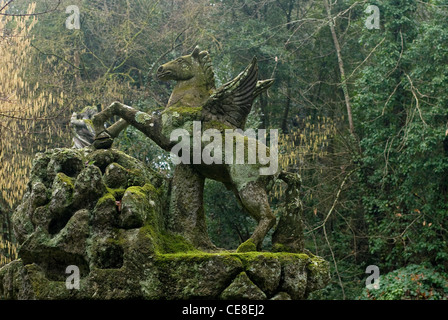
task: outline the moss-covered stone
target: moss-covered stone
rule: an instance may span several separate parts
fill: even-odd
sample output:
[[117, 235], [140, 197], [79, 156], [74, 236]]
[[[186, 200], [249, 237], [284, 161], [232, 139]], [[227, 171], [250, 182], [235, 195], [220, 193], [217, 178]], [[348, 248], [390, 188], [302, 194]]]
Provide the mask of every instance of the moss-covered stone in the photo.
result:
[[[91, 270], [81, 274], [85, 275], [81, 284], [80, 296], [71, 296], [72, 298], [121, 299], [143, 298], [148, 299], [196, 299], [200, 298], [217, 299], [278, 299], [283, 300], [304, 298], [310, 278], [309, 266], [312, 259], [303, 254], [258, 252], [238, 254], [230, 252], [206, 253], [195, 251], [171, 254], [153, 253], [154, 247], [146, 247], [150, 242], [147, 234], [134, 230], [125, 231], [122, 237], [112, 238], [94, 239], [96, 257], [91, 260], [96, 262], [91, 265]], [[39, 282], [31, 285], [39, 292], [35, 295], [48, 297], [49, 288], [57, 288], [60, 281], [49, 280], [44, 272], [34, 279]], [[274, 270], [277, 274], [280, 265], [282, 277], [271, 281], [271, 287], [267, 290], [268, 270]], [[102, 265], [103, 262], [111, 263], [111, 257], [124, 259], [113, 265]], [[56, 289], [55, 298], [68, 294]], [[6, 272], [0, 268], [0, 282], [4, 280]], [[118, 254], [110, 248], [121, 248], [122, 252]], [[265, 275], [255, 274], [258, 267]], [[320, 287], [313, 287], [318, 290], [327, 284], [322, 282]], [[48, 287], [45, 291], [42, 286]]]
[[106, 234], [104, 237], [99, 235], [92, 238], [92, 243], [89, 249], [90, 253], [90, 268], [93, 269], [99, 268], [100, 269], [118, 269], [122, 267], [124, 262], [123, 258], [124, 252], [122, 247], [123, 243], [116, 238], [116, 234], [111, 232]]
[[75, 182], [74, 189], [73, 201], [74, 207], [78, 209], [83, 208], [92, 208], [97, 200], [108, 190], [103, 182], [102, 175], [100, 168], [92, 164], [88, 164], [80, 173], [77, 178]]
[[119, 188], [117, 189], [107, 188], [107, 193], [111, 194], [116, 200], [121, 200], [126, 190], [127, 189], [123, 189]]
[[105, 185], [109, 188], [119, 189], [122, 188], [127, 188], [128, 186], [128, 179], [127, 170], [123, 167], [120, 165], [116, 163], [112, 163], [105, 168], [105, 173], [103, 178]]
[[65, 252], [69, 254], [75, 254], [80, 256], [84, 256], [85, 252], [86, 242], [89, 236], [90, 231], [89, 228], [89, 211], [85, 209], [81, 209], [73, 214], [73, 215], [61, 231], [56, 235], [49, 240], [49, 245], [52, 246], [61, 248]]
[[202, 114], [202, 107], [171, 106], [165, 109], [162, 113], [162, 133], [169, 138], [172, 131], [176, 129], [184, 129], [188, 131], [191, 136], [193, 127], [193, 121], [200, 121]]
[[37, 153], [34, 158], [32, 162], [32, 168], [30, 174], [30, 185], [37, 181], [43, 183], [48, 189], [51, 185], [52, 181], [48, 176], [47, 171], [49, 161], [50, 162], [51, 158], [51, 154], [50, 152], [46, 152], [44, 153]]
[[159, 287], [159, 291], [163, 293], [164, 297], [168, 299], [193, 299], [218, 297], [228, 284], [242, 269], [242, 264], [240, 260], [235, 257], [228, 255], [197, 253], [189, 254], [161, 254], [156, 256], [155, 261], [155, 266], [157, 270]]
[[247, 259], [246, 266], [247, 264], [246, 270], [247, 274], [258, 287], [269, 295], [275, 292], [280, 284], [282, 269], [280, 260], [274, 255], [259, 254], [253, 256], [249, 254], [250, 258]]
[[119, 216], [119, 227], [126, 229], [138, 228], [143, 226], [145, 222], [149, 221], [156, 224], [157, 218], [155, 207], [155, 202], [151, 198], [151, 193], [155, 190], [151, 185], [146, 185], [143, 187], [134, 186], [128, 188], [123, 195], [121, 202], [121, 208]]
[[220, 298], [226, 300], [262, 300], [266, 299], [266, 294], [251, 281], [245, 272], [241, 272], [225, 290], [221, 293]]
[[48, 205], [48, 209], [50, 214], [50, 221], [48, 227], [48, 233], [54, 234], [60, 231], [71, 217], [73, 213], [72, 208], [74, 197], [73, 199], [74, 185], [72, 179], [61, 172], [58, 172], [54, 180], [52, 188], [51, 199]]
[[112, 149], [99, 149], [87, 154], [86, 159], [86, 163], [94, 165], [100, 168], [101, 172], [104, 172], [107, 166], [112, 163], [116, 162], [117, 155], [116, 151], [115, 153]]
[[55, 149], [51, 156], [46, 169], [48, 177], [52, 179], [60, 172], [70, 177], [75, 178], [84, 167], [84, 157], [82, 153], [78, 150], [72, 149]]
[[93, 227], [95, 232], [100, 233], [110, 230], [118, 226], [118, 214], [116, 201], [113, 195], [108, 193], [102, 197], [98, 200], [90, 216], [90, 223]]
[[30, 282], [26, 277], [26, 273], [22, 262], [20, 259], [12, 262], [0, 268], [0, 300], [4, 300], [6, 299], [13, 300], [34, 299], [34, 294], [33, 289]]
[[[38, 208], [38, 207], [46, 205], [49, 201], [49, 194], [48, 190], [45, 185], [41, 182], [40, 181], [36, 181], [31, 185], [31, 189], [30, 200], [32, 208]], [[68, 177], [67, 178], [67, 183], [73, 185], [73, 180]]]
[[157, 249], [158, 253], [166, 254], [173, 253], [179, 253], [198, 252], [198, 250], [188, 241], [183, 237], [166, 231], [162, 231], [159, 235], [158, 247]]
[[48, 208], [48, 205], [47, 205], [36, 208], [33, 213], [31, 219], [32, 224], [36, 227], [37, 226], [42, 228], [46, 230], [49, 230], [49, 225], [51, 221], [51, 215]]
[[51, 199], [49, 205], [49, 209], [52, 215], [57, 218], [59, 216], [72, 204], [73, 200], [73, 193], [74, 185], [72, 179], [67, 176], [63, 173], [59, 172], [54, 180], [52, 188], [53, 191], [51, 195]]
[[309, 261], [309, 257], [305, 255], [282, 255], [282, 261], [281, 259], [283, 280], [280, 287], [280, 291], [284, 291], [288, 293], [293, 300], [303, 299], [305, 296], [307, 285], [307, 264]]
[[[194, 242], [181, 233], [167, 227], [169, 223], [166, 205], [167, 183], [136, 160], [115, 150], [103, 152], [92, 152], [87, 148], [81, 153], [64, 152], [60, 149], [40, 155], [35, 162], [39, 168], [33, 168], [34, 177], [22, 201], [13, 214], [14, 229], [20, 244], [19, 255], [20, 259], [0, 268], [0, 299], [221, 299], [304, 299], [310, 292], [323, 288], [329, 281], [329, 264], [322, 259], [311, 254], [280, 252], [259, 252], [251, 240], [245, 241], [236, 252], [213, 250], [206, 252], [199, 250]], [[76, 176], [62, 171], [54, 171], [54, 165], [48, 166], [51, 160], [63, 156], [70, 162], [70, 157], [89, 159]], [[65, 270], [68, 265], [77, 265], [80, 269], [80, 290], [70, 290], [65, 287]], [[106, 172], [112, 163], [127, 175], [127, 184], [124, 188], [121, 183], [106, 185]], [[50, 170], [55, 173], [50, 184], [41, 170]], [[132, 175], [139, 179], [136, 185], [128, 181]], [[188, 197], [184, 197], [182, 204], [187, 205]]]
[[278, 293], [269, 300], [292, 300], [290, 296], [291, 295], [289, 295], [285, 292], [280, 292]]
[[134, 299], [141, 298], [141, 294], [139, 282], [128, 270], [122, 268], [118, 269], [110, 268], [112, 269], [96, 269], [92, 270], [86, 283], [86, 296], [92, 297], [93, 299], [108, 300], [114, 299], [112, 300]]
[[251, 240], [253, 239], [249, 239], [244, 242], [237, 248], [237, 252], [240, 253], [257, 251], [257, 249], [256, 244]]
[[[29, 199], [31, 193], [27, 192], [24, 196], [22, 202], [18, 206], [14, 212], [11, 218], [13, 226], [15, 236], [18, 241], [21, 242], [25, 241], [28, 235], [32, 233], [35, 227], [32, 222], [31, 218], [34, 214], [31, 207]], [[51, 220], [51, 216], [46, 218], [48, 221]]]
[[329, 283], [331, 279], [329, 262], [324, 260], [320, 257], [314, 255], [310, 255], [311, 257], [310, 261], [307, 266], [308, 274], [308, 284], [306, 290], [306, 295], [312, 292], [323, 288]]

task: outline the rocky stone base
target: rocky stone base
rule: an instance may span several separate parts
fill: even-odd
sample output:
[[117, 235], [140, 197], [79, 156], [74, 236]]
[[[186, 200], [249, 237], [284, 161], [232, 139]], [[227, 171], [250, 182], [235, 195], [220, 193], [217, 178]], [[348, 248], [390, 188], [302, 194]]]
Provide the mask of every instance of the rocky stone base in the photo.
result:
[[257, 252], [240, 254], [224, 252], [220, 253], [191, 253], [164, 254], [157, 255], [139, 262], [130, 260], [120, 269], [93, 269], [86, 274], [81, 271], [79, 289], [68, 289], [65, 282], [72, 283], [71, 279], [63, 280], [70, 275], [65, 273], [64, 265], [58, 273], [60, 280], [50, 280], [42, 267], [35, 263], [26, 265], [21, 260], [17, 260], [0, 269], [0, 299], [134, 299], [179, 299], [183, 300], [192, 299], [262, 300], [269, 299], [277, 300], [304, 299], [311, 292], [325, 286], [329, 279], [327, 262], [317, 257], [301, 254]]
[[[329, 266], [327, 262], [313, 255], [281, 252], [205, 252], [195, 249], [192, 244], [180, 235], [172, 232], [167, 228], [169, 183], [135, 159], [115, 150], [57, 149], [38, 155], [34, 161], [27, 193], [13, 215], [14, 230], [20, 245], [19, 258], [0, 269], [0, 299], [241, 299], [304, 299], [311, 292], [322, 288], [329, 282]], [[72, 274], [65, 273], [68, 266], [76, 266], [80, 277], [79, 288], [67, 289], [67, 283], [73, 283]]]

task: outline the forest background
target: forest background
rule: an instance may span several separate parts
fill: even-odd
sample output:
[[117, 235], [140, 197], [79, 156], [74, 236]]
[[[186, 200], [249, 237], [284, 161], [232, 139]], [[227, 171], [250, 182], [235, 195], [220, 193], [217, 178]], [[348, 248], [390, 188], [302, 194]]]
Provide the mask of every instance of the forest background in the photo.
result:
[[[211, 53], [218, 86], [232, 79], [257, 55], [261, 79], [276, 78], [272, 88], [255, 102], [247, 128], [280, 129], [280, 165], [283, 170], [300, 173], [303, 181], [301, 197], [307, 249], [331, 262], [332, 283], [325, 289], [311, 295], [311, 299], [448, 299], [448, 2], [443, 0], [393, 0], [389, 1], [315, 0], [41, 0], [34, 4], [24, 0], [2, 1], [0, 7], [0, 266], [15, 258], [17, 251], [10, 216], [26, 190], [28, 176], [34, 154], [51, 148], [71, 146], [70, 116], [88, 106], [105, 107], [117, 100], [144, 111], [164, 109], [173, 84], [159, 82], [155, 77], [157, 66], [190, 51], [197, 45]], [[241, 210], [233, 196], [219, 183], [206, 181], [205, 198], [209, 232], [216, 245], [225, 248], [235, 248], [249, 237], [255, 225]], [[129, 128], [115, 141], [115, 146], [170, 177], [173, 167], [169, 157], [137, 130]], [[285, 186], [279, 183], [271, 194], [272, 210], [281, 215]], [[379, 285], [366, 287], [366, 267], [376, 265], [381, 275]], [[80, 12], [79, 28], [67, 29], [66, 20], [73, 18], [74, 11], [65, 12], [68, 6], [76, 6]]]

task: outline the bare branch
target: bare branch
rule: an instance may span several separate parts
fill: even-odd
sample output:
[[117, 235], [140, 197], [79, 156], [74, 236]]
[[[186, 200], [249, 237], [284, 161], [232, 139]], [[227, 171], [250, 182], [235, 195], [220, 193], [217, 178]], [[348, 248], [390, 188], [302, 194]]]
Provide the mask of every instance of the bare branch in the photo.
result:
[[57, 3], [55, 7], [50, 9], [46, 9], [45, 11], [34, 13], [28, 13], [30, 14], [22, 13], [18, 14], [2, 13], [14, 0], [10, 0], [1, 8], [0, 9], [0, 15], [5, 16], [17, 17], [34, 16], [42, 15], [50, 13], [56, 11], [59, 7], [61, 3], [61, 0], [57, 0]]

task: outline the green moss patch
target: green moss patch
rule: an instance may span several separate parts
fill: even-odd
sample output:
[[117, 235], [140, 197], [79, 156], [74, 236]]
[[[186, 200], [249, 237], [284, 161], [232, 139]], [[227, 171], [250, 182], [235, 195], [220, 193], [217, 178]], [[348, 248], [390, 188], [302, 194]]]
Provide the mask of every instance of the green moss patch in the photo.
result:
[[107, 188], [108, 194], [111, 194], [116, 200], [120, 200], [123, 196], [126, 190], [124, 189], [117, 189]]
[[98, 207], [102, 205], [108, 201], [117, 201], [112, 193], [107, 193], [102, 197], [100, 198], [96, 204], [97, 208]]
[[215, 129], [221, 132], [221, 133], [225, 133], [225, 130], [228, 129], [233, 129], [233, 128], [220, 122], [215, 120], [213, 120], [209, 121], [203, 122], [203, 130], [214, 129]]
[[248, 252], [258, 251], [257, 250], [255, 243], [251, 240], [253, 239], [248, 239], [237, 248], [237, 252], [239, 253]]
[[60, 171], [57, 175], [57, 176], [61, 182], [69, 186], [73, 189], [74, 187], [74, 181], [73, 179], [69, 177], [65, 174], [61, 172]]
[[198, 252], [191, 243], [185, 240], [182, 236], [176, 235], [167, 232], [163, 232], [160, 234], [159, 251], [165, 253], [194, 252]]

